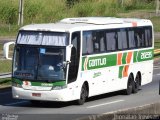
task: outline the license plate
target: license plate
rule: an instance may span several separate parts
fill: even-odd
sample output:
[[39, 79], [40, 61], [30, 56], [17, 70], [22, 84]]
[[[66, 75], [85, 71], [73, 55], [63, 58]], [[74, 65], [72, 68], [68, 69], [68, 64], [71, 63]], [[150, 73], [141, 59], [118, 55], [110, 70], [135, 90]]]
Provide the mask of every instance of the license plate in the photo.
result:
[[32, 96], [39, 97], [41, 97], [41, 93], [32, 93]]

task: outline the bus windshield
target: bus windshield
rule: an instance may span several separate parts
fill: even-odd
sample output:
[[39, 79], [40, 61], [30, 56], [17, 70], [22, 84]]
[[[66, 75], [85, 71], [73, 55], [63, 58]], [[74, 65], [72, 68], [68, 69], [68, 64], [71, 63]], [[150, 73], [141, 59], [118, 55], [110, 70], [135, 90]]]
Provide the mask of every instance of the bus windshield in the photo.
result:
[[13, 68], [13, 77], [24, 79], [44, 81], [55, 81], [64, 80], [66, 79], [65, 75], [66, 77], [65, 71], [66, 71], [63, 66], [63, 62], [65, 57], [65, 47], [36, 47], [25, 45], [27, 46], [17, 45], [15, 49], [15, 54]]

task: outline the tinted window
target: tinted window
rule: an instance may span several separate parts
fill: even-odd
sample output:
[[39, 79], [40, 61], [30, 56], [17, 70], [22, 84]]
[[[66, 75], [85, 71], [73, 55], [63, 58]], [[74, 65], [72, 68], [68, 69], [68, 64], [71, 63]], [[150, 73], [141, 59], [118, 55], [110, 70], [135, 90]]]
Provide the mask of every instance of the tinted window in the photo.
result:
[[135, 45], [138, 47], [145, 47], [146, 45], [145, 46], [145, 41], [144, 28], [136, 28], [135, 31], [135, 40], [137, 44]]
[[135, 43], [134, 32], [133, 30], [129, 30], [128, 33], [129, 46], [129, 48], [135, 48], [136, 47]]
[[93, 53], [93, 45], [92, 36], [92, 32], [90, 31], [88, 32], [83, 32], [83, 46], [82, 53], [84, 54], [88, 54]]
[[107, 50], [110, 50], [108, 51], [112, 50], [111, 51], [116, 50], [116, 32], [107, 32], [106, 35], [106, 39], [107, 43], [106, 41], [107, 46]]
[[124, 29], [120, 29], [120, 31], [118, 33], [118, 49], [122, 50], [123, 49], [127, 49], [128, 48], [127, 41], [127, 37], [126, 30]]
[[147, 46], [152, 46], [152, 31], [151, 27], [147, 27], [146, 29], [145, 27], [145, 41]]

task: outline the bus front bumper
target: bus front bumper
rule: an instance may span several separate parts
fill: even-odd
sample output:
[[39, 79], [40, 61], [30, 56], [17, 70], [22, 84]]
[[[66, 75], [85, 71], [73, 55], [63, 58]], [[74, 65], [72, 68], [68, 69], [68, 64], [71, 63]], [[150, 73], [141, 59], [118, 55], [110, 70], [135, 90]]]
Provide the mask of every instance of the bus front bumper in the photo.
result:
[[12, 86], [12, 94], [13, 98], [18, 99], [34, 100], [47, 101], [71, 101], [75, 99], [74, 97], [74, 93], [73, 90], [68, 89], [66, 88], [61, 90], [57, 90], [43, 91], [26, 90], [25, 89]]

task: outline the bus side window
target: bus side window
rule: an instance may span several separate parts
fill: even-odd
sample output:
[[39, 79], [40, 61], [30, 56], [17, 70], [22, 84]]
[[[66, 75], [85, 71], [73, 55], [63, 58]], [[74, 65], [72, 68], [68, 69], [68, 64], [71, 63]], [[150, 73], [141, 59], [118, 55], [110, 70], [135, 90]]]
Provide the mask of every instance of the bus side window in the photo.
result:
[[135, 32], [135, 36], [136, 46], [139, 47], [145, 47], [146, 46], [145, 42], [144, 29], [142, 28], [136, 28], [134, 32]]
[[104, 31], [100, 31], [99, 34], [98, 39], [99, 37], [100, 48], [100, 52], [105, 52], [106, 51], [105, 44], [106, 40], [105, 42], [105, 32]]
[[120, 31], [118, 31], [118, 49], [121, 50], [129, 48], [128, 47], [127, 41], [127, 37], [126, 30], [124, 29], [120, 29]]
[[129, 48], [135, 48], [136, 46], [134, 34], [134, 31], [133, 30], [129, 30], [128, 33], [129, 44]]
[[116, 41], [117, 37], [116, 32], [112, 31], [114, 32], [107, 32], [106, 35], [106, 42], [107, 46], [106, 44], [107, 48], [107, 51], [115, 51], [117, 48], [116, 49], [117, 43], [116, 44], [117, 39]]
[[92, 33], [91, 31], [87, 31], [83, 32], [83, 42], [82, 40], [83, 47], [82, 45], [83, 49], [82, 47], [82, 53], [83, 55], [88, 54], [92, 54], [93, 52], [93, 46]]
[[93, 39], [93, 45], [94, 53], [98, 53], [100, 50], [100, 44], [99, 33], [97, 32], [91, 32], [93, 33], [92, 36], [93, 36], [92, 41]]
[[[145, 28], [145, 41], [147, 46], [150, 46], [151, 48], [152, 44], [152, 31], [151, 27], [147, 27], [149, 28]], [[148, 42], [148, 45], [147, 44]]]
[[76, 80], [78, 72], [79, 65], [80, 53], [80, 32], [76, 32], [72, 34], [72, 41], [71, 42], [73, 46], [71, 50], [71, 63], [69, 65], [69, 70], [68, 79], [68, 83], [74, 82]]

